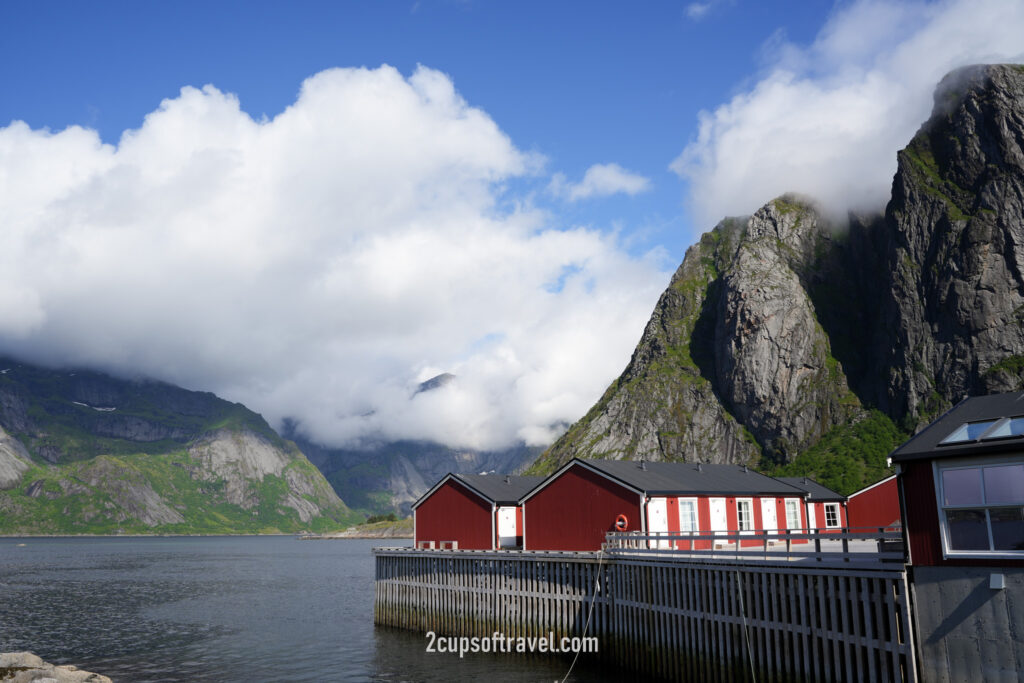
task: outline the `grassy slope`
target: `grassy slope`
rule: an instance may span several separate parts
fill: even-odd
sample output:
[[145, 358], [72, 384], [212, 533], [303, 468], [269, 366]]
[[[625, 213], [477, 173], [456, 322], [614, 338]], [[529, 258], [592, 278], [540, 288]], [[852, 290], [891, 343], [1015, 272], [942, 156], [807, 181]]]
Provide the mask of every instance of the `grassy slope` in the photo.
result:
[[[325, 515], [303, 524], [295, 510], [280, 504], [289, 491], [284, 476], [267, 475], [262, 482], [251, 481], [252, 492], [260, 503], [251, 510], [226, 502], [223, 492], [225, 482], [193, 479], [188, 472], [196, 465], [186, 447], [195, 438], [218, 429], [256, 432], [293, 458], [286, 468], [318, 479], [321, 473], [289, 442], [282, 439], [259, 415], [241, 406], [207, 394], [151, 382], [124, 382], [93, 373], [65, 373], [0, 361], [0, 367], [14, 367], [9, 374], [0, 374], [0, 387], [15, 391], [26, 400], [32, 431], [9, 431], [26, 445], [35, 463], [16, 488], [0, 492], [0, 533], [181, 533], [274, 533], [307, 530], [320, 532], [342, 529], [364, 518], [341, 503], [325, 508]], [[150, 486], [171, 508], [183, 516], [185, 522], [150, 526], [135, 519], [130, 500], [117, 492], [127, 487]], [[97, 435], [113, 420], [134, 419], [175, 431], [176, 436], [152, 441], [139, 441]], [[103, 412], [74, 402], [84, 380], [117, 397], [117, 411]], [[42, 454], [57, 455], [58, 464], [47, 463]], [[35, 496], [26, 495], [34, 483], [39, 490]], [[309, 499], [323, 509], [325, 502]]]

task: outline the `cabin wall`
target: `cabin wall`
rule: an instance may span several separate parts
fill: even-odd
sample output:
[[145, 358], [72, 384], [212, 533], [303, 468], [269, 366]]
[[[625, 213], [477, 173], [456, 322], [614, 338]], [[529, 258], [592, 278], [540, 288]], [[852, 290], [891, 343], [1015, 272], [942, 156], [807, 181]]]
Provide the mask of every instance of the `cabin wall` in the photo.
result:
[[[845, 528], [849, 527], [848, 511], [845, 505], [837, 501], [827, 502], [814, 502], [810, 504], [814, 511], [815, 523], [813, 529], [821, 533], [839, 533]], [[825, 507], [826, 503], [830, 504], [834, 503], [839, 505], [839, 528], [826, 528]]]
[[628, 530], [640, 530], [642, 523], [639, 494], [579, 465], [574, 465], [550, 482], [523, 504], [524, 536], [524, 550], [598, 550], [604, 542], [606, 533], [615, 530], [615, 521], [621, 513], [628, 518]]
[[433, 541], [437, 543], [457, 540], [459, 549], [481, 549], [488, 550], [493, 548], [492, 523], [492, 505], [475, 494], [450, 479], [415, 509], [415, 541], [418, 546], [423, 541]]
[[847, 504], [849, 519], [849, 527], [854, 528], [869, 528], [888, 527], [901, 520], [897, 479], [894, 477], [884, 482], [866, 490], [851, 495]]

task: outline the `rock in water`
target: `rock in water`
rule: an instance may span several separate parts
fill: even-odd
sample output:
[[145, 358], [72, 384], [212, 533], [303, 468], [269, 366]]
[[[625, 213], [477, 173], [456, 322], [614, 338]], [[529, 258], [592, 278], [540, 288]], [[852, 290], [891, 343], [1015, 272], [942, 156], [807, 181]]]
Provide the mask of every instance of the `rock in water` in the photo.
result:
[[80, 670], [71, 665], [56, 666], [45, 662], [39, 657], [30, 652], [15, 652], [13, 653], [0, 653], [0, 679], [6, 683], [111, 683], [111, 679], [107, 676]]

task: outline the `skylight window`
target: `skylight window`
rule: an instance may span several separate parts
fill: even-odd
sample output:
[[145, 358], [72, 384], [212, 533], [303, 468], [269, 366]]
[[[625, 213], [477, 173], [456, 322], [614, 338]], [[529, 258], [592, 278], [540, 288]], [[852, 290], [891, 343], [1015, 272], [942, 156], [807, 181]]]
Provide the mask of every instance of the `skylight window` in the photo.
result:
[[985, 434], [982, 438], [984, 440], [1017, 437], [1024, 436], [1024, 417], [1014, 417], [1003, 421]]
[[962, 425], [939, 443], [939, 445], [944, 445], [971, 442], [979, 439], [983, 433], [998, 422], [1000, 420], [988, 420], [983, 422], [966, 423]]

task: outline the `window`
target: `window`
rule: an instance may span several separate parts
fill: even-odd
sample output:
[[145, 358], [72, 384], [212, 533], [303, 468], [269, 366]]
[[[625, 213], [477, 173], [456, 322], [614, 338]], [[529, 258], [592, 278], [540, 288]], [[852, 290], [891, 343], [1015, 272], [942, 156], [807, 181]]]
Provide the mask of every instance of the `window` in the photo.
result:
[[829, 529], [835, 529], [840, 527], [840, 508], [839, 503], [824, 503], [825, 526]]
[[738, 530], [742, 532], [753, 530], [752, 499], [737, 499], [737, 510]]
[[795, 499], [785, 499], [786, 528], [792, 530], [801, 528], [800, 519], [799, 500]]
[[679, 504], [679, 524], [681, 533], [690, 533], [699, 531], [697, 517], [697, 503], [696, 499], [686, 499], [680, 498], [678, 502]]
[[989, 420], [981, 422], [967, 423], [960, 426], [940, 442], [939, 445], [959, 444], [976, 441], [991, 427], [995, 425], [1000, 420]]
[[995, 426], [983, 435], [982, 440], [988, 440], [1024, 436], [1024, 417], [1015, 417], [1002, 420]]
[[947, 553], [983, 554], [988, 553], [1016, 553], [1024, 550], [1024, 462], [1020, 462], [1005, 459], [982, 462], [973, 461], [970, 465], [953, 463], [936, 468], [944, 546]]

